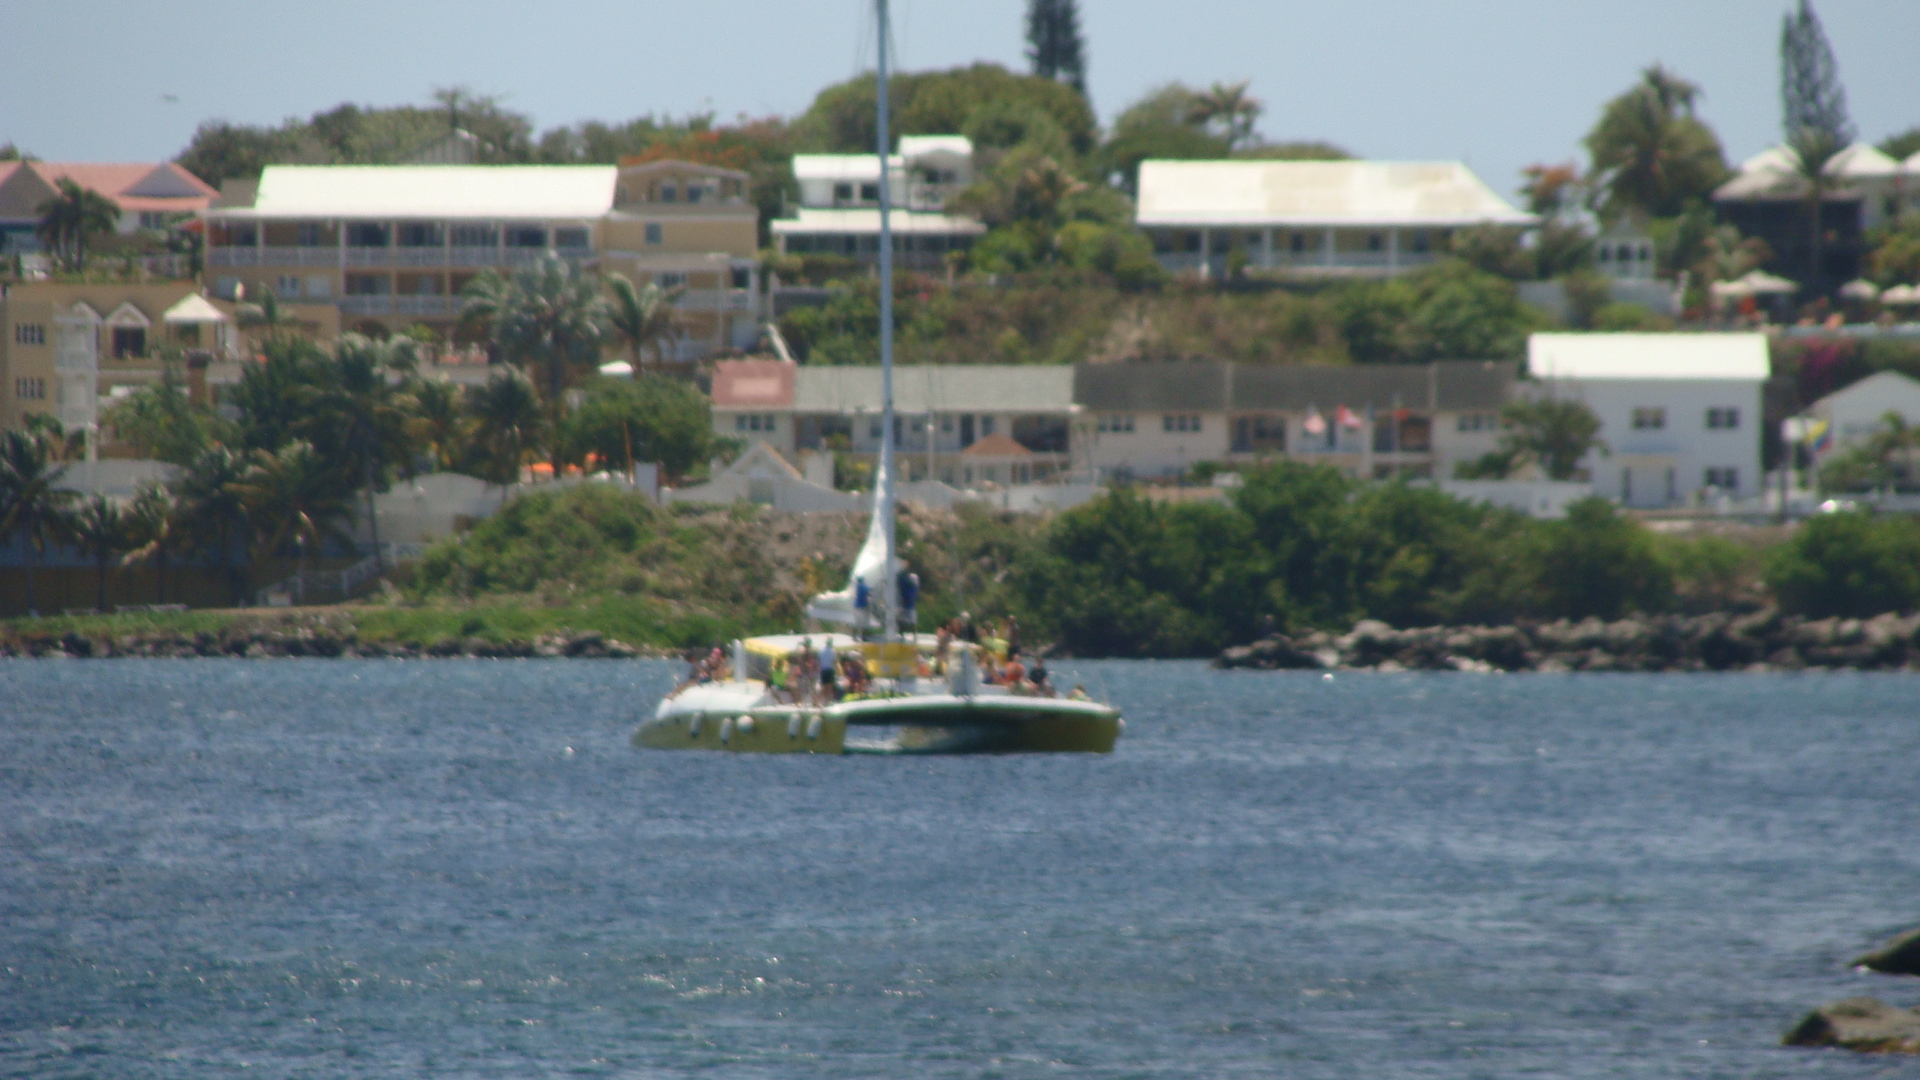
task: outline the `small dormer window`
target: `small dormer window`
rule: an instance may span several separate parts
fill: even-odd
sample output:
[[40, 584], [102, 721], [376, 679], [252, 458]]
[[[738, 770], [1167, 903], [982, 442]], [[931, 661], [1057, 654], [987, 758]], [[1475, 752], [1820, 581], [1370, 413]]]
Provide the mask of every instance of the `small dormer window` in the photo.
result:
[[701, 203], [706, 190], [702, 187], [689, 184], [686, 189], [686, 201], [691, 204]]
[[833, 187], [833, 197], [836, 202], [844, 202], [851, 201], [853, 197], [853, 186], [849, 183], [836, 183]]
[[661, 201], [665, 203], [674, 203], [678, 201], [678, 188], [676, 184], [672, 183], [666, 183], [661, 186]]
[[879, 198], [879, 187], [877, 183], [867, 184], [864, 183], [860, 185], [860, 198], [862, 202], [878, 202]]

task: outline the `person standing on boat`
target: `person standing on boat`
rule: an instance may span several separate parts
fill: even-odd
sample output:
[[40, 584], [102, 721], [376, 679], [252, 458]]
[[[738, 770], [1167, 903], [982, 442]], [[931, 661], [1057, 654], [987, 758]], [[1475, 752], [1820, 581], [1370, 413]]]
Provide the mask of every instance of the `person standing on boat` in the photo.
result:
[[853, 602], [856, 618], [856, 637], [865, 641], [870, 610], [871, 589], [863, 578], [856, 578], [854, 584], [854, 597]]
[[909, 632], [917, 631], [916, 607], [920, 583], [917, 573], [903, 569], [897, 577], [897, 590], [900, 601], [902, 622]]
[[831, 633], [823, 641], [819, 651], [818, 665], [819, 671], [818, 692], [823, 704], [830, 704], [838, 699], [836, 691], [836, 657]]

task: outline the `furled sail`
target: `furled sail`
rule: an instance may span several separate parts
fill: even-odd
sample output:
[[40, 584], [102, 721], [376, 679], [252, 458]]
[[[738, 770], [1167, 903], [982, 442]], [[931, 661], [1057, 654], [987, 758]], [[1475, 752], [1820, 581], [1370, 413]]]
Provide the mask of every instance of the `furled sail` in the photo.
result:
[[[893, 610], [891, 587], [893, 582], [894, 496], [890, 473], [890, 455], [882, 455], [876, 472], [874, 486], [875, 498], [867, 536], [855, 559], [848, 585], [842, 590], [817, 594], [805, 605], [808, 618], [847, 625], [879, 625], [881, 610]], [[866, 602], [864, 608], [859, 601], [864, 597]]]

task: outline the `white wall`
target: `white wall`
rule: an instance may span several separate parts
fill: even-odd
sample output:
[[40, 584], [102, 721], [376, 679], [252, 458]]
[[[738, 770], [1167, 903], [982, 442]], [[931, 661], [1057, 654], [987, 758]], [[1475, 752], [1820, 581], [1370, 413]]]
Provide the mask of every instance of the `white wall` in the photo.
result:
[[[1658, 507], [1686, 501], [1704, 489], [1707, 468], [1737, 469], [1738, 486], [1728, 493], [1739, 499], [1759, 496], [1763, 481], [1760, 454], [1762, 411], [1761, 383], [1756, 380], [1555, 380], [1550, 391], [1585, 402], [1603, 422], [1598, 437], [1609, 446], [1610, 454], [1591, 453], [1586, 460], [1595, 493], [1637, 507]], [[1633, 410], [1644, 406], [1666, 409], [1665, 428], [1636, 430], [1632, 425]], [[1707, 428], [1707, 409], [1727, 407], [1739, 409], [1738, 427], [1728, 430]], [[1633, 472], [1630, 492], [1624, 482], [1625, 469]], [[1671, 493], [1665, 472], [1673, 470]]]
[[1134, 478], [1144, 480], [1179, 475], [1196, 462], [1224, 459], [1227, 455], [1231, 439], [1226, 416], [1217, 412], [1200, 412], [1200, 431], [1169, 432], [1164, 429], [1164, 413], [1134, 413], [1134, 430], [1130, 432], [1102, 432], [1089, 429], [1083, 436], [1077, 424], [1075, 437], [1088, 440], [1085, 451], [1076, 445], [1075, 462], [1090, 460], [1102, 479], [1110, 478], [1116, 469], [1130, 470]]

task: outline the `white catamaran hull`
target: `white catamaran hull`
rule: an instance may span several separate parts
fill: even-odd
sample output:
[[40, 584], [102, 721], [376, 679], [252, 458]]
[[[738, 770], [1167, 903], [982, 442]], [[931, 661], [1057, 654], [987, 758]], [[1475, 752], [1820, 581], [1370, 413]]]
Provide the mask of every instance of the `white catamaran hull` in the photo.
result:
[[858, 699], [817, 706], [774, 703], [762, 683], [730, 681], [691, 687], [662, 702], [655, 716], [641, 724], [632, 737], [634, 746], [661, 749], [702, 749], [740, 752], [889, 753], [1111, 752], [1124, 725], [1116, 709], [1095, 702], [997, 693], [963, 696], [943, 692]]

